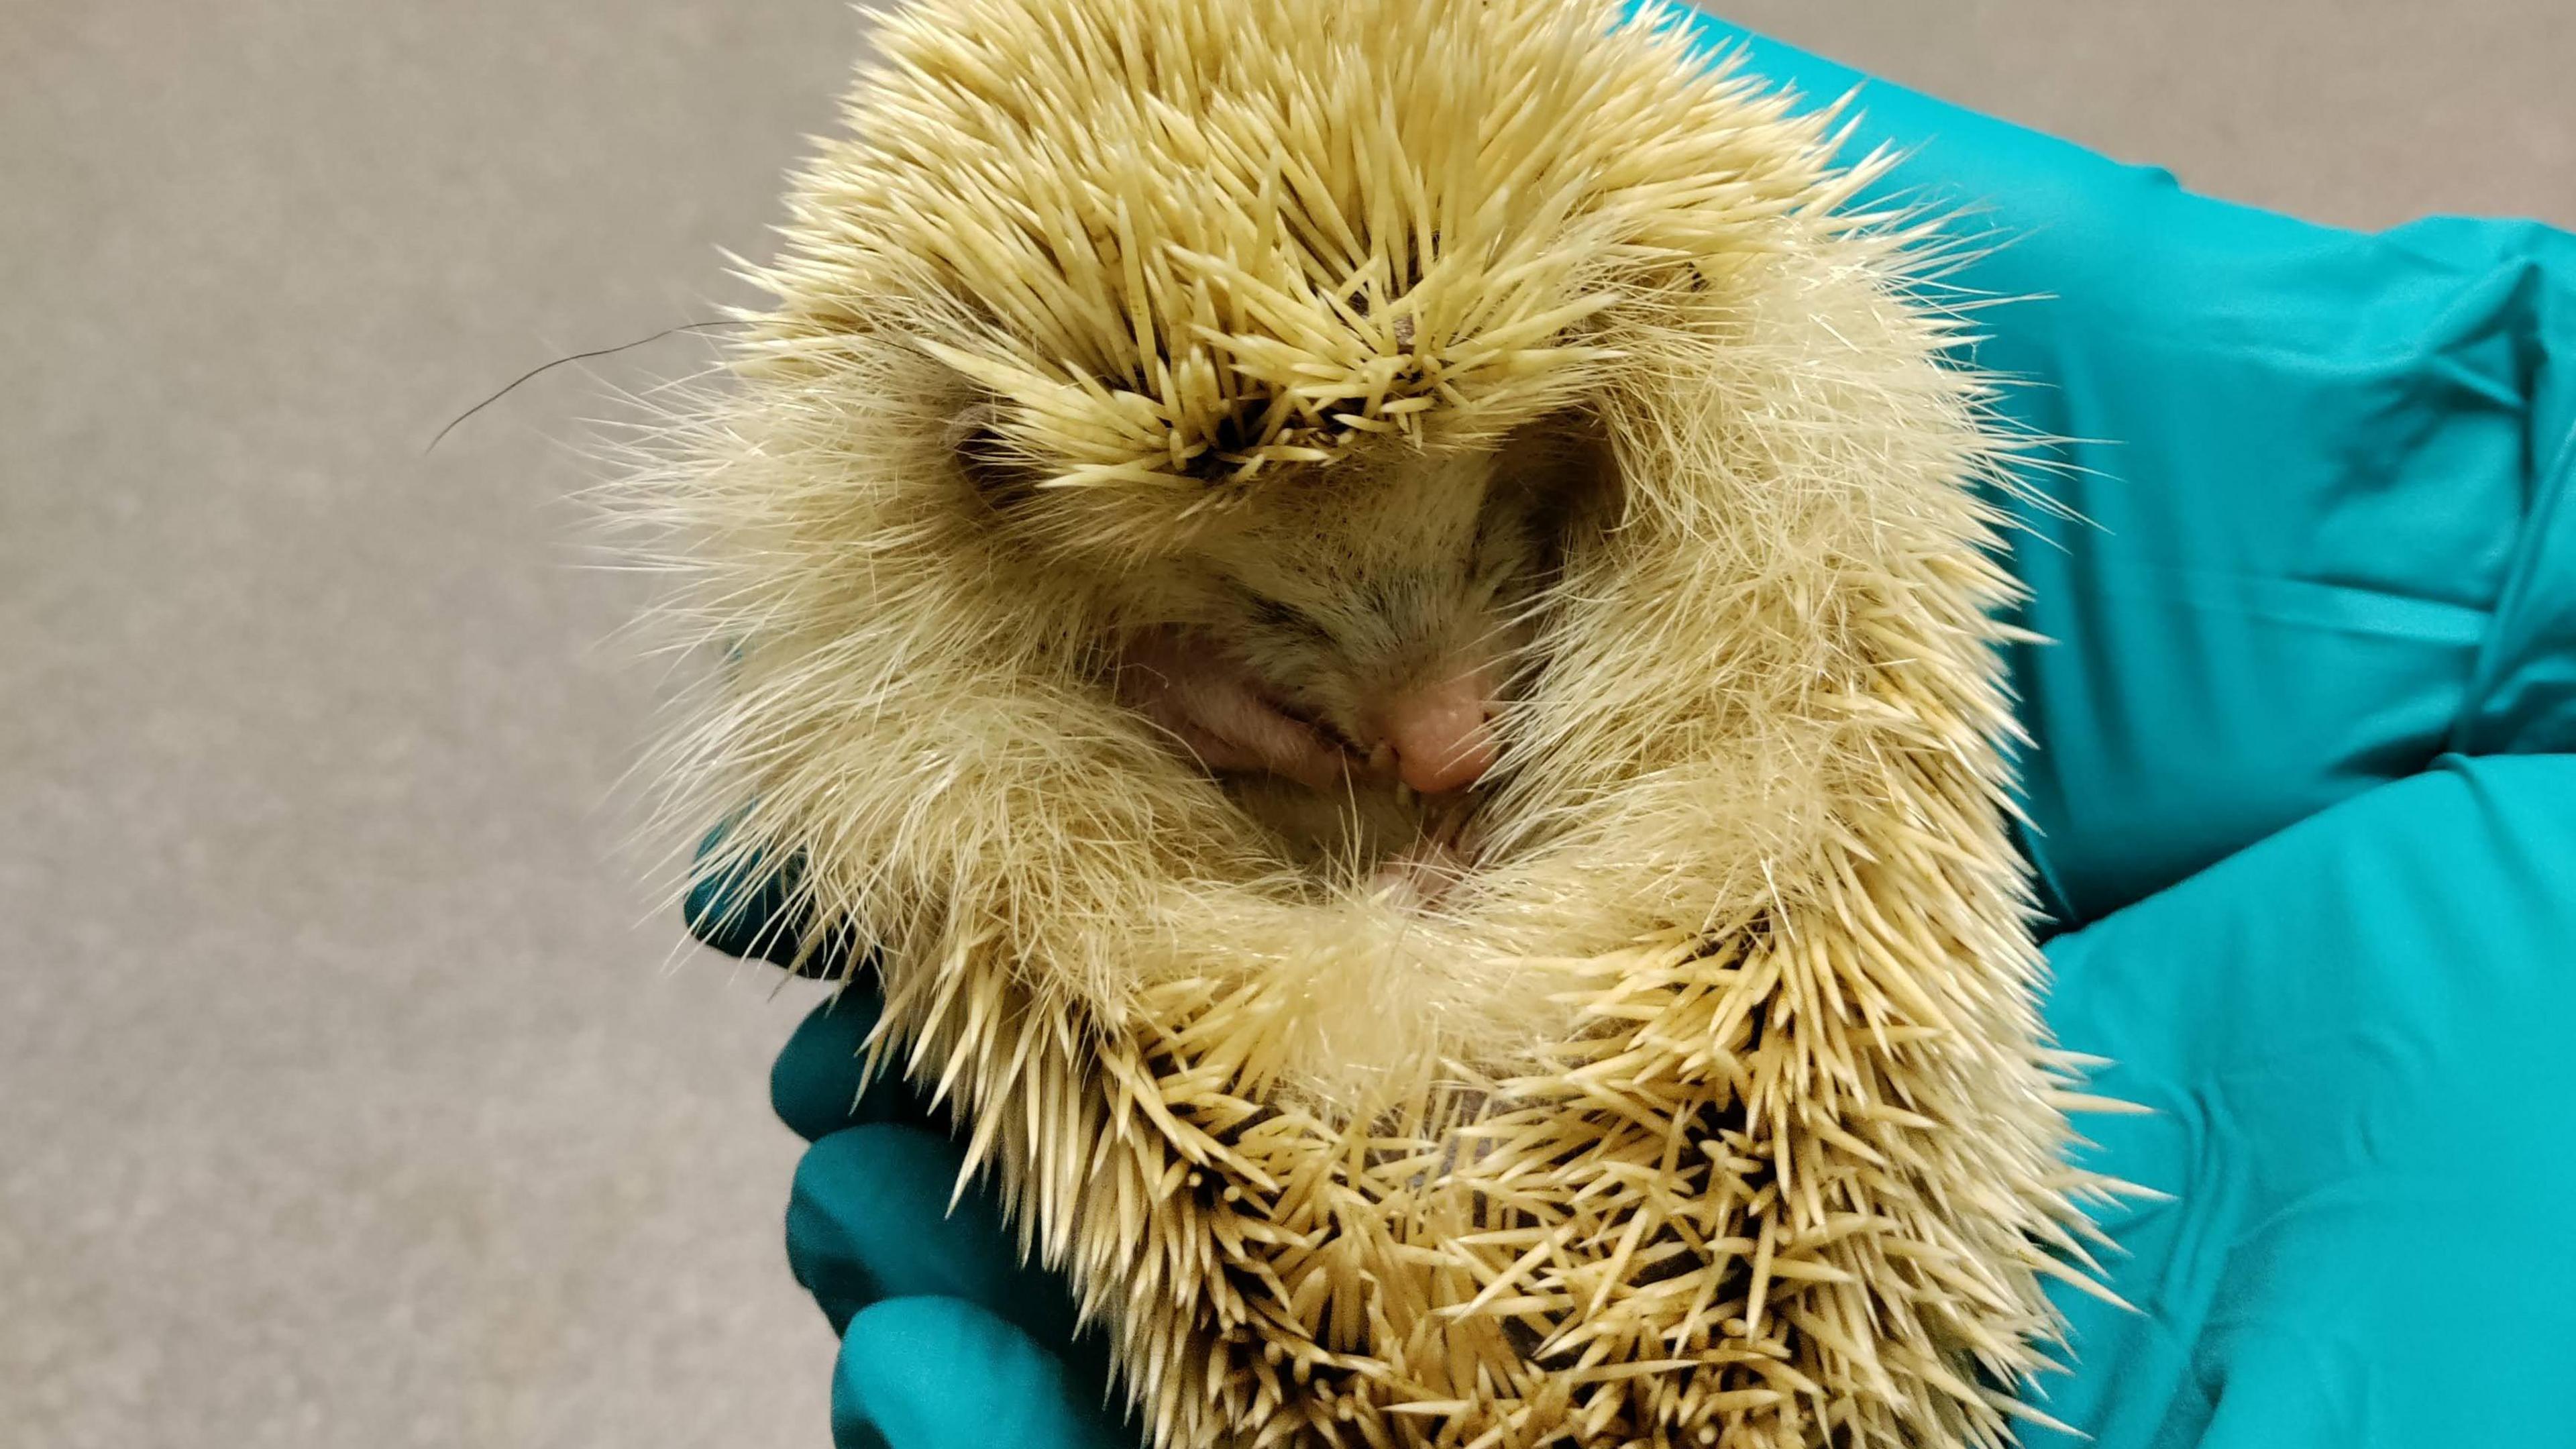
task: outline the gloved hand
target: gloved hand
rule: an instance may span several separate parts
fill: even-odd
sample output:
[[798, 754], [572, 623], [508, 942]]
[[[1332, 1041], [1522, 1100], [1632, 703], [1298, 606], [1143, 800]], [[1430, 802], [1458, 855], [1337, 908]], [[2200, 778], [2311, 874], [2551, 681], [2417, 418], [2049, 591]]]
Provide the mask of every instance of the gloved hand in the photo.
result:
[[994, 1198], [980, 1189], [957, 1194], [964, 1155], [945, 1115], [898, 1075], [866, 1081], [860, 1052], [881, 1008], [866, 962], [852, 960], [843, 942], [821, 942], [810, 955], [782, 908], [791, 884], [786, 872], [764, 874], [755, 862], [694, 891], [685, 911], [691, 929], [711, 947], [828, 977], [857, 976], [801, 1024], [772, 1068], [772, 1103], [783, 1121], [812, 1144], [797, 1170], [786, 1222], [789, 1264], [843, 1341], [832, 1394], [833, 1435], [841, 1449], [973, 1449], [1001, 1445], [1039, 1449], [1086, 1449], [1135, 1443], [1109, 1400], [1107, 1351], [1097, 1333], [1076, 1334], [1074, 1306], [1062, 1280], [1023, 1263]]
[[[2576, 755], [2454, 757], [2301, 821], [2170, 889], [2050, 944], [2058, 985], [2047, 1014], [2064, 1046], [2113, 1059], [2095, 1087], [2155, 1115], [2083, 1119], [2097, 1167], [2173, 1196], [2105, 1216], [2125, 1256], [2108, 1266], [2131, 1314], [2073, 1292], [2055, 1295], [2072, 1322], [2074, 1373], [2049, 1385], [2045, 1411], [2089, 1433], [2098, 1449], [2372, 1449], [2568, 1442], [2567, 1363], [2576, 1346], [2576, 1161], [2564, 1127], [2576, 1069]], [[2074, 1449], [2082, 1440], [2037, 1432], [2033, 1449]]]
[[[1953, 272], [1948, 284], [2018, 301], [1983, 308], [1973, 362], [2019, 379], [2004, 409], [2037, 434], [2108, 441], [2041, 447], [2032, 477], [2087, 522], [2028, 507], [2015, 567], [2035, 592], [2022, 623], [2055, 640], [2011, 660], [2036, 747], [2023, 762], [2031, 854], [2061, 925], [2050, 1019], [2065, 1045], [2117, 1061], [2098, 1086], [2160, 1115], [2088, 1120], [2099, 1168], [2177, 1196], [2111, 1215], [2126, 1255], [2109, 1265], [2133, 1316], [2066, 1293], [2076, 1368], [2043, 1406], [2110, 1448], [2511, 1442], [2556, 1423], [2552, 1390], [2576, 1341], [2576, 1259], [2563, 1223], [2574, 1179], [2554, 1131], [2576, 1079], [2560, 1041], [2576, 1023], [2576, 760], [2467, 758], [2576, 749], [2576, 510], [2566, 502], [2576, 431], [2576, 239], [2532, 225], [2443, 220], [2364, 237], [2189, 196], [2166, 178], [1879, 83], [1789, 49], [1753, 40], [1750, 69], [1820, 98], [1860, 85], [1858, 149], [1889, 139], [1911, 150], [1880, 195], [1976, 207], [1953, 231], [2010, 243]], [[1103, 1411], [1100, 1348], [1073, 1336], [1061, 1284], [1024, 1268], [989, 1199], [972, 1190], [944, 1216], [959, 1157], [937, 1117], [895, 1083], [859, 1088], [854, 1052], [874, 1005], [857, 987], [800, 1029], [772, 1079], [780, 1115], [812, 1140], [789, 1217], [790, 1260], [845, 1336], [833, 1402], [839, 1442], [923, 1449], [1009, 1444], [1041, 1449], [1133, 1439]], [[793, 960], [776, 883], [720, 882], [693, 904], [692, 925], [718, 947]], [[1713, 44], [1740, 34], [1695, 18]]]
[[781, 1054], [772, 1076], [773, 1099], [783, 1119], [814, 1143], [797, 1170], [787, 1224], [790, 1264], [843, 1338], [832, 1402], [835, 1439], [841, 1445], [887, 1444], [895, 1449], [1005, 1445], [1050, 1449], [1132, 1442], [1106, 1398], [1107, 1352], [1097, 1333], [1076, 1337], [1074, 1307], [1062, 1281], [1020, 1261], [991, 1195], [971, 1191], [949, 1209], [963, 1155], [944, 1118], [899, 1079], [861, 1090], [859, 1048], [877, 1018], [873, 996], [856, 991], [812, 1013]]
[[2006, 381], [2004, 414], [2046, 443], [2026, 471], [2056, 509], [2019, 504], [2013, 567], [2034, 595], [2019, 623], [2054, 642], [2016, 647], [2010, 659], [2022, 720], [2039, 745], [2021, 764], [2031, 855], [2062, 925], [2080, 924], [2145, 896], [2327, 806], [2428, 767], [2438, 755], [2576, 751], [2576, 503], [2567, 499], [2576, 441], [2576, 237], [2531, 223], [2438, 218], [2369, 236], [2183, 193], [2171, 178], [1893, 87], [1700, 16], [1688, 21], [1711, 46], [1745, 43], [1749, 70], [1823, 99], [1851, 92], [1864, 117], [1847, 154], [1892, 144], [1908, 159], [1867, 197], [1955, 213], [1944, 229], [1967, 260], [1943, 272], [1941, 294], [1977, 304], [1972, 362]]

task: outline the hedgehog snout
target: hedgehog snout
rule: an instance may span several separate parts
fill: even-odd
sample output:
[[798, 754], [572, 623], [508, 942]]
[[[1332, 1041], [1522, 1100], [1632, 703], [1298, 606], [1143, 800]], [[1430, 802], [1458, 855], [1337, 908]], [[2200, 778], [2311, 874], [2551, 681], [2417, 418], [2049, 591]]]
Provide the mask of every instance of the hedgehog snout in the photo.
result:
[[1427, 795], [1445, 794], [1471, 787], [1493, 767], [1500, 748], [1493, 721], [1498, 695], [1497, 683], [1490, 669], [1473, 669], [1401, 695], [1383, 711], [1383, 742], [1398, 776], [1408, 787]]

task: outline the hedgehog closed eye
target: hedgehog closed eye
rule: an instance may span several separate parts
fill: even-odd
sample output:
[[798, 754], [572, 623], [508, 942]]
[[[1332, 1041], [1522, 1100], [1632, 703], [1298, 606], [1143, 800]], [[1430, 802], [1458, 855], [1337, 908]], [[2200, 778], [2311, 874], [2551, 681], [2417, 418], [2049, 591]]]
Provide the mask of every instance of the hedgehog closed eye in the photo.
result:
[[1332, 641], [1332, 632], [1319, 620], [1283, 602], [1258, 594], [1246, 594], [1253, 621], [1258, 625], [1274, 632], [1301, 636], [1325, 643]]

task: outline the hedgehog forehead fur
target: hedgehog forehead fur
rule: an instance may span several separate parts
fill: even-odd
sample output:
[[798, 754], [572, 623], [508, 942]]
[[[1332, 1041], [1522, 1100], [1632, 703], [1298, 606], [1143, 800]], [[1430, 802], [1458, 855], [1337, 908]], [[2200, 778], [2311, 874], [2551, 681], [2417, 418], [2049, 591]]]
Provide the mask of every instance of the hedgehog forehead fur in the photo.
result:
[[[1838, 168], [1833, 114], [1804, 112], [1610, 0], [915, 0], [884, 13], [842, 137], [805, 169], [731, 386], [677, 419], [635, 494], [684, 539], [683, 627], [728, 649], [728, 672], [667, 759], [679, 821], [730, 820], [702, 879], [789, 860], [806, 939], [870, 947], [887, 997], [877, 1050], [959, 1104], [1032, 1249], [1066, 1269], [1117, 1345], [1123, 1381], [1163, 1445], [2000, 1445], [2057, 1322], [2039, 1282], [2090, 1279], [2066, 1128], [2068, 1065], [2043, 1040], [2024, 874], [2007, 833], [1997, 514], [1975, 485], [2007, 480], [1979, 381], [1944, 360], [1956, 325], [1911, 297], [1908, 224], [1848, 207], [1881, 163]], [[1430, 911], [1301, 874], [1231, 796], [1104, 688], [1100, 662], [1120, 628], [1230, 615], [1293, 673], [1299, 619], [1359, 634], [1399, 618], [1381, 653], [1452, 645], [1424, 599], [1509, 617], [1521, 661], [1475, 869]]]
[[[1295, 0], [1255, 6], [989, 6], [972, 27], [922, 9], [884, 17], [885, 63], [867, 74], [848, 111], [862, 147], [839, 149], [805, 176], [788, 252], [767, 276], [792, 305], [776, 315], [781, 344], [893, 324], [990, 399], [995, 439], [1060, 485], [1097, 485], [1171, 506], [1286, 463], [1323, 461], [1374, 435], [1486, 441], [1586, 387], [1586, 364], [1606, 357], [1587, 324], [1641, 277], [1762, 246], [1783, 215], [1818, 204], [1822, 152], [1768, 145], [1760, 130], [1819, 132], [1746, 83], [1607, 72], [1591, 62], [1598, 6], [1458, 5]], [[1564, 128], [1564, 116], [1589, 106], [1634, 107], [1642, 126]], [[1490, 92], [1455, 85], [1505, 54], [1531, 64]]]

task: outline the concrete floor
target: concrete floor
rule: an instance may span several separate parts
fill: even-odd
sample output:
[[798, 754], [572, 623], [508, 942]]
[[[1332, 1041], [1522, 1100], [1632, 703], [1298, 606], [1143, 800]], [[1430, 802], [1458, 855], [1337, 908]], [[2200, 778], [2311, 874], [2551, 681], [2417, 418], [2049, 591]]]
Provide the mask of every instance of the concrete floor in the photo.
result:
[[[9, 0], [0, 6], [0, 391], [0, 1240], [0, 1447], [820, 1445], [832, 1342], [785, 1273], [777, 1231], [795, 1144], [765, 1113], [764, 1065], [811, 995], [676, 945], [677, 923], [652, 911], [615, 780], [645, 738], [662, 682], [607, 640], [639, 601], [634, 580], [583, 567], [577, 422], [608, 382], [671, 375], [704, 355], [683, 339], [533, 382], [422, 456], [440, 424], [529, 365], [696, 318], [730, 296], [714, 248], [758, 252], [801, 133], [826, 127], [861, 25], [838, 0], [388, 4], [385, 0]], [[1888, 75], [2175, 171], [2200, 189], [2365, 226], [2439, 209], [2523, 213], [2576, 225], [2576, 108], [2563, 98], [2576, 21], [2570, 0], [2191, 0], [2154, 6], [2034, 0], [1745, 0], [1738, 17]]]

